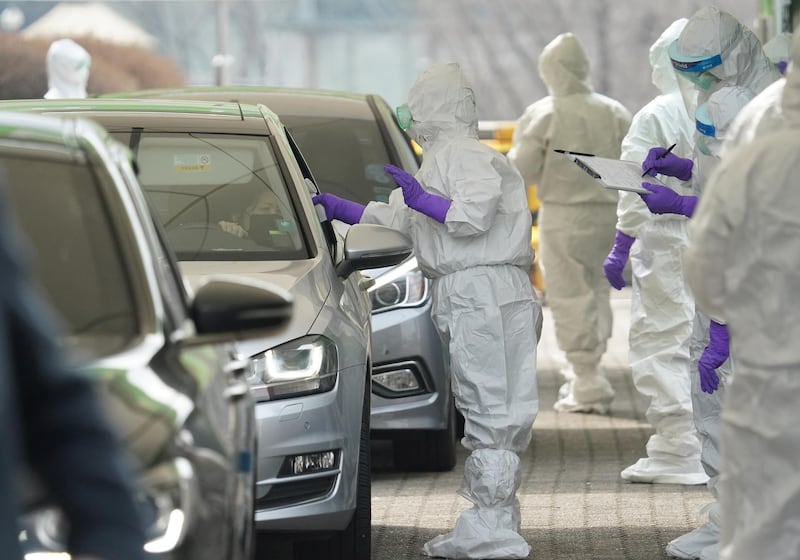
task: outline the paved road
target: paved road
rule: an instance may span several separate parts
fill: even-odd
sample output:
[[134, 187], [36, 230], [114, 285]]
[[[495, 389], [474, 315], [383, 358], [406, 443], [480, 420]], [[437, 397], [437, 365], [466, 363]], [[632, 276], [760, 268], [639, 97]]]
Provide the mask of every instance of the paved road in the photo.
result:
[[[524, 469], [519, 497], [522, 515], [522, 534], [532, 546], [531, 558], [536, 560], [613, 559], [639, 560], [668, 558], [663, 551], [669, 540], [698, 525], [698, 511], [711, 500], [704, 486], [648, 485], [623, 483], [618, 472], [640, 457], [651, 431], [644, 417], [645, 403], [632, 386], [627, 360], [627, 336], [630, 296], [627, 289], [613, 295], [615, 319], [614, 335], [603, 363], [617, 392], [610, 415], [557, 414], [551, 410], [560, 382], [552, 319], [546, 307], [542, 339], [539, 346], [539, 381], [541, 410], [534, 426], [533, 444], [522, 458]], [[462, 449], [457, 467], [449, 474], [406, 474], [392, 469], [388, 453], [377, 442], [374, 452], [373, 495], [373, 560], [422, 560], [421, 546], [429, 539], [451, 528], [458, 514], [470, 505], [455, 492], [461, 483], [462, 466], [467, 454]]]

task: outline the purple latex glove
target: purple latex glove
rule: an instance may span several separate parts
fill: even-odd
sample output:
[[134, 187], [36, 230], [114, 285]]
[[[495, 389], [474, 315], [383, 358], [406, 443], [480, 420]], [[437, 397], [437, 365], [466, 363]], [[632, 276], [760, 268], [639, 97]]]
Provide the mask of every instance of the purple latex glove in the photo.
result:
[[649, 175], [654, 176], [658, 173], [675, 177], [683, 181], [689, 180], [692, 176], [693, 160], [679, 157], [662, 147], [654, 147], [649, 150], [648, 154], [642, 164], [643, 171], [647, 171]]
[[630, 249], [635, 240], [635, 238], [617, 230], [614, 245], [611, 251], [603, 263], [605, 275], [612, 287], [620, 291], [626, 284], [622, 273], [629, 257]]
[[403, 191], [404, 201], [407, 206], [440, 222], [444, 223], [448, 211], [451, 205], [452, 201], [446, 198], [426, 192], [417, 180], [412, 175], [401, 169], [392, 165], [385, 165], [384, 170], [391, 175]]
[[336, 219], [351, 225], [359, 222], [366, 207], [358, 203], [341, 198], [329, 193], [324, 193], [311, 198], [316, 206], [318, 204], [324, 207], [328, 219]]
[[712, 394], [719, 387], [719, 377], [715, 370], [721, 366], [729, 357], [729, 336], [727, 326], [711, 321], [709, 330], [710, 336], [710, 340], [698, 362], [698, 369], [700, 377], [701, 389], [708, 394]]
[[645, 182], [641, 185], [652, 193], [650, 194], [639, 194], [652, 213], [658, 214], [665, 214], [670, 213], [683, 215], [687, 217], [691, 217], [695, 210], [698, 200], [696, 196], [680, 195], [668, 187]]

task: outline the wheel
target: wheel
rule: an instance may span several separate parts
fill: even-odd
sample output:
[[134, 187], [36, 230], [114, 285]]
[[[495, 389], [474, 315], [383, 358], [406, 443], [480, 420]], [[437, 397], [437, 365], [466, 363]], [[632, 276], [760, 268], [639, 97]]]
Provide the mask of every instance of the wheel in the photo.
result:
[[368, 382], [365, 387], [365, 393], [362, 413], [357, 481], [356, 509], [350, 522], [344, 530], [324, 540], [319, 539], [294, 543], [294, 560], [370, 560], [371, 550], [371, 454], [370, 431], [370, 386]]
[[405, 471], [422, 472], [444, 472], [452, 470], [456, 463], [456, 451], [458, 443], [458, 417], [460, 416], [454, 406], [451, 406], [446, 430], [421, 430], [406, 432], [393, 440], [393, 455], [395, 468]]

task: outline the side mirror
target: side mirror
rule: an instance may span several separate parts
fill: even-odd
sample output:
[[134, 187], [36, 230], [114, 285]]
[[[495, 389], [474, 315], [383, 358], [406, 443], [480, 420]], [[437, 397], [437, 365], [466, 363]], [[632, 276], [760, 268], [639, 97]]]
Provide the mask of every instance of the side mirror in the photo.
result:
[[229, 335], [233, 333], [241, 333], [247, 337], [255, 337], [263, 334], [264, 330], [270, 330], [285, 326], [292, 316], [293, 304], [293, 296], [287, 291], [269, 283], [245, 280], [240, 277], [218, 276], [211, 277], [197, 289], [191, 307], [191, 313], [198, 335]]
[[412, 249], [411, 243], [407, 236], [393, 229], [383, 226], [368, 224], [354, 224], [349, 229], [346, 236], [344, 247], [344, 259], [337, 266], [337, 273], [342, 277], [348, 277], [353, 271], [391, 266], [398, 264], [410, 256]]

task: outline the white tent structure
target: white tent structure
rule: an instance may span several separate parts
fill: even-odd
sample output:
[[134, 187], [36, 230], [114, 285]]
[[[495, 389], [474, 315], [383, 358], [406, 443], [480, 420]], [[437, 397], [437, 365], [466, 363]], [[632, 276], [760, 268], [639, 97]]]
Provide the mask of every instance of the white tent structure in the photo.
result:
[[26, 28], [21, 31], [22, 36], [28, 38], [56, 39], [64, 37], [73, 38], [86, 36], [109, 42], [137, 46], [151, 49], [155, 47], [157, 39], [104, 4], [98, 3], [62, 3], [57, 5]]

